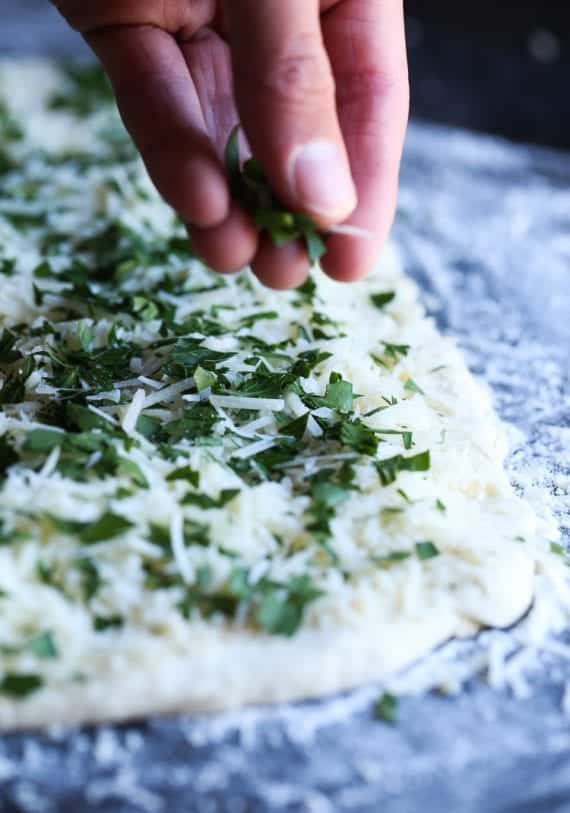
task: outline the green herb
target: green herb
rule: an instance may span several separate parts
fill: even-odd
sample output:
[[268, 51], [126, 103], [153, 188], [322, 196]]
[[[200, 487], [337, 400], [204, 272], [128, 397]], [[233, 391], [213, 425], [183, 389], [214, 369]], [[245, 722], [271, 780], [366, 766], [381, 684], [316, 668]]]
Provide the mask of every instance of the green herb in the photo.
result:
[[109, 512], [102, 515], [96, 522], [87, 524], [79, 534], [80, 541], [84, 544], [93, 544], [101, 542], [108, 541], [124, 534], [133, 527], [133, 523], [118, 515]]
[[313, 304], [317, 291], [317, 287], [313, 278], [310, 275], [303, 284], [296, 289], [295, 293], [299, 303], [309, 305]]
[[343, 422], [340, 432], [340, 440], [343, 445], [351, 448], [361, 454], [371, 456], [375, 455], [378, 445], [378, 440], [375, 432], [358, 419]]
[[313, 498], [328, 508], [333, 508], [345, 502], [349, 497], [349, 493], [345, 487], [331, 482], [316, 482], [313, 487], [312, 492]]
[[210, 435], [215, 425], [219, 422], [220, 418], [218, 414], [212, 406], [208, 403], [199, 403], [185, 410], [181, 419], [169, 423], [166, 427], [166, 431], [169, 437], [175, 442], [184, 439], [196, 442], [205, 437]]
[[410, 349], [410, 345], [403, 345], [395, 344], [384, 342], [385, 354], [397, 360], [401, 357], [406, 357]]
[[200, 474], [189, 466], [184, 466], [173, 471], [166, 478], [167, 482], [171, 482], [183, 480], [191, 484], [193, 487], [197, 488], [200, 483]]
[[240, 489], [225, 489], [220, 492], [218, 498], [213, 498], [205, 494], [188, 493], [182, 500], [182, 504], [187, 505], [194, 505], [205, 510], [214, 509], [219, 509], [223, 508], [227, 505], [240, 493]]
[[54, 659], [58, 657], [58, 651], [52, 634], [48, 631], [39, 634], [29, 641], [27, 647], [32, 654], [41, 659]]
[[95, 336], [95, 330], [93, 326], [87, 322], [83, 321], [78, 325], [78, 337], [81, 348], [85, 353], [90, 353]]
[[4, 476], [10, 467], [19, 461], [19, 456], [13, 447], [8, 437], [4, 435], [5, 436], [0, 436], [0, 479]]
[[436, 557], [440, 555], [440, 551], [433, 542], [429, 541], [422, 542], [415, 543], [415, 549], [417, 557], [422, 561], [431, 559]]
[[417, 384], [412, 378], [408, 378], [405, 384], [404, 389], [409, 392], [421, 394], [425, 394], [424, 392]]
[[440, 499], [436, 499], [436, 507], [439, 511], [443, 513], [447, 510], [445, 505]]
[[315, 588], [308, 576], [296, 576], [284, 587], [277, 585], [271, 585], [264, 589], [265, 594], [256, 613], [256, 621], [265, 632], [272, 634], [290, 637], [294, 635], [301, 624], [306, 606], [322, 595], [321, 591]]
[[370, 299], [373, 305], [378, 309], [382, 309], [388, 304], [394, 300], [396, 295], [394, 291], [388, 291], [386, 292], [382, 292], [371, 294]]
[[[16, 261], [13, 259], [0, 259], [0, 274], [11, 277], [14, 276], [16, 269]], [[0, 175], [2, 175], [2, 156], [0, 153]]]
[[323, 401], [323, 405], [342, 413], [347, 413], [351, 411], [353, 407], [353, 388], [350, 382], [339, 379], [330, 382], [327, 386]]
[[282, 584], [265, 578], [254, 584], [250, 584], [249, 571], [243, 567], [237, 567], [232, 570], [225, 586], [213, 592], [208, 591], [211, 580], [207, 571], [203, 576], [203, 580], [187, 590], [187, 595], [178, 607], [184, 616], [190, 618], [196, 610], [206, 617], [216, 614], [233, 617], [239, 607], [244, 608], [248, 621], [269, 634], [281, 635], [289, 637], [295, 634], [301, 623], [307, 606], [321, 596], [321, 592], [306, 575], [293, 577], [289, 582]]
[[129, 478], [137, 487], [144, 489], [148, 489], [149, 485], [148, 481], [139, 465], [133, 461], [120, 456], [117, 467], [117, 474], [121, 476]]
[[26, 399], [26, 378], [29, 377], [21, 372], [17, 372], [7, 377], [0, 391], [0, 404], [18, 404]]
[[311, 502], [307, 512], [307, 523], [306, 528], [325, 549], [333, 562], [337, 562], [338, 558], [328, 544], [332, 533], [331, 524], [339, 507], [350, 498], [350, 492], [353, 488], [354, 470], [347, 467], [342, 467], [337, 471], [325, 469], [320, 471], [313, 477], [311, 487]]
[[[210, 542], [210, 531], [207, 525], [190, 520], [186, 520], [184, 524], [183, 535], [184, 533], [184, 542], [187, 547], [195, 545], [202, 547], [208, 546]], [[171, 544], [171, 538], [169, 529], [155, 523], [150, 523], [150, 541], [160, 547], [170, 550]]]
[[558, 543], [550, 542], [550, 548], [551, 552], [557, 555], [562, 557], [566, 557], [566, 551], [564, 547]]
[[101, 586], [102, 582], [97, 565], [93, 560], [86, 558], [82, 558], [77, 561], [76, 566], [80, 573], [84, 600], [88, 603], [95, 596]]
[[43, 561], [39, 560], [36, 566], [36, 575], [38, 580], [43, 584], [51, 587], [63, 593], [62, 586], [58, 578], [58, 575], [55, 566], [49, 565]]
[[403, 471], [416, 472], [423, 472], [429, 470], [430, 466], [430, 455], [429, 451], [425, 451], [414, 456], [406, 457], [399, 455], [380, 461], [375, 461], [375, 466], [378, 472], [382, 486], [387, 486], [395, 482], [399, 473]]
[[372, 560], [376, 565], [382, 569], [388, 569], [398, 563], [410, 558], [411, 554], [409, 552], [401, 551], [395, 551], [383, 556], [373, 556]]
[[377, 435], [400, 435], [402, 438], [402, 442], [405, 449], [408, 450], [412, 448], [413, 442], [413, 433], [408, 430], [380, 429], [374, 430]]
[[288, 423], [280, 428], [280, 433], [285, 436], [290, 436], [298, 440], [302, 439], [307, 429], [309, 414], [307, 413]]
[[42, 632], [20, 645], [0, 645], [0, 653], [7, 656], [18, 655], [22, 653], [28, 652], [40, 659], [54, 659], [58, 657], [58, 651], [53, 636], [50, 632]]
[[16, 673], [6, 672], [0, 683], [0, 693], [9, 697], [22, 699], [38, 691], [43, 685], [43, 680], [39, 675], [24, 673]]
[[63, 444], [65, 440], [65, 433], [60, 431], [43, 429], [36, 429], [28, 432], [23, 447], [24, 451], [39, 453], [48, 453]]
[[0, 365], [9, 365], [21, 359], [22, 355], [19, 351], [14, 349], [18, 337], [7, 329], [4, 329], [0, 337]]
[[108, 430], [110, 425], [103, 417], [80, 405], [71, 403], [67, 405], [66, 416], [70, 424], [83, 432], [90, 432], [95, 429]]
[[260, 164], [253, 158], [241, 165], [239, 146], [239, 125], [232, 132], [227, 143], [225, 153], [225, 166], [233, 199], [250, 215], [260, 230], [267, 232], [272, 241], [279, 246], [297, 239], [304, 240], [310, 261], [316, 264], [326, 251], [326, 247], [315, 223], [307, 215], [288, 212], [276, 198], [271, 189]]
[[109, 617], [95, 616], [93, 622], [94, 629], [99, 633], [108, 629], [112, 629], [121, 628], [124, 624], [124, 620], [120, 615], [107, 616]]
[[277, 319], [279, 315], [276, 311], [260, 311], [260, 312], [240, 318], [239, 323], [239, 328], [251, 328], [255, 324], [260, 321]]
[[194, 373], [194, 378], [198, 391], [201, 392], [212, 387], [216, 383], [218, 376], [213, 372], [206, 370], [199, 366], [198, 366]]
[[11, 114], [3, 100], [0, 100], [0, 143], [17, 142], [22, 140], [24, 136], [24, 131], [20, 125]]
[[157, 440], [161, 433], [162, 425], [158, 419], [147, 415], [140, 415], [136, 424], [136, 431], [146, 439], [152, 441]]
[[133, 296], [132, 305], [133, 312], [139, 316], [142, 321], [147, 322], [156, 319], [160, 316], [160, 306], [155, 302], [153, 302], [147, 298], [139, 295], [134, 297]]
[[397, 715], [398, 699], [393, 695], [389, 693], [384, 693], [375, 705], [375, 714], [376, 718], [390, 724], [394, 724], [397, 720]]
[[168, 374], [178, 378], [185, 378], [194, 375], [198, 367], [207, 368], [232, 357], [235, 353], [226, 353], [210, 349], [201, 345], [204, 340], [189, 338], [178, 339], [172, 350], [169, 361], [164, 368]]
[[383, 354], [379, 356], [372, 354], [372, 359], [379, 365], [387, 369], [393, 368], [401, 359], [407, 355], [410, 349], [410, 345], [402, 345], [383, 342], [384, 350]]

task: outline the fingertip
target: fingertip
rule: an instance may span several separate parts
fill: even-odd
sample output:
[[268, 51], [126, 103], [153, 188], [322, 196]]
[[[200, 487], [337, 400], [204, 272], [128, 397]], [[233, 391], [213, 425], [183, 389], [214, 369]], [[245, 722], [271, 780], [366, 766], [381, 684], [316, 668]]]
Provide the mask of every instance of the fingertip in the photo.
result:
[[245, 213], [236, 206], [232, 206], [226, 219], [220, 224], [212, 228], [204, 229], [189, 225], [189, 232], [195, 252], [210, 268], [221, 273], [235, 273], [250, 264], [256, 254], [258, 243], [258, 234], [257, 230]]
[[377, 264], [381, 248], [381, 240], [369, 240], [361, 237], [350, 235], [338, 235], [332, 234], [327, 241], [327, 252], [321, 261], [322, 268], [329, 277], [339, 282], [356, 282], [366, 277], [373, 271]]
[[161, 145], [162, 154], [156, 157], [144, 156], [150, 174], [158, 190], [169, 204], [173, 207], [184, 221], [203, 229], [213, 228], [223, 223], [228, 217], [230, 206], [230, 199], [228, 185], [223, 173], [215, 158], [203, 155], [188, 156], [186, 152], [168, 150], [166, 146]]
[[222, 224], [229, 214], [230, 208], [230, 197], [227, 181], [216, 161], [207, 158], [188, 160], [187, 176], [184, 180], [188, 185], [192, 203], [192, 212], [190, 212], [189, 222], [200, 228], [211, 228]]
[[310, 269], [310, 262], [304, 247], [299, 241], [293, 241], [282, 246], [276, 246], [267, 236], [263, 236], [260, 241], [258, 250], [252, 265], [252, 269], [260, 281], [267, 287], [276, 290], [286, 290], [297, 287], [306, 280]]

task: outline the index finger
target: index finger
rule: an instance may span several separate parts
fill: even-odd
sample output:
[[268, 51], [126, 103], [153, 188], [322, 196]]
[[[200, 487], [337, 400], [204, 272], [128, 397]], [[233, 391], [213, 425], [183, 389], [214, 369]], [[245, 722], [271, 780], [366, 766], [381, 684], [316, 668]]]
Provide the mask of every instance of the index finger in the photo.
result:
[[337, 234], [331, 235], [327, 242], [327, 253], [321, 263], [330, 276], [341, 281], [351, 281], [365, 276], [374, 266], [392, 223], [396, 204], [399, 170], [408, 117], [409, 95], [403, 7], [402, 0], [343, 0], [323, 15], [323, 33], [335, 74], [338, 113], [358, 193], [358, 206], [347, 222], [371, 233], [373, 239]]
[[318, 0], [226, 0], [237, 104], [244, 128], [254, 154], [258, 158], [279, 198], [289, 208], [307, 213], [324, 226], [340, 222], [347, 217], [357, 202], [345, 147], [336, 112], [334, 79], [322, 38]]

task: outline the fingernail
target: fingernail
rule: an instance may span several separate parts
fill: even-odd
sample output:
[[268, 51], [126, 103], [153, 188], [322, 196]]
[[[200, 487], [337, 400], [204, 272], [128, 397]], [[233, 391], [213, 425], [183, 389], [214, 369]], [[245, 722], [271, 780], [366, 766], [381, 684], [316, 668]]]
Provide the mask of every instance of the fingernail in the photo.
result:
[[346, 166], [346, 162], [334, 143], [324, 140], [315, 140], [297, 148], [291, 156], [291, 184], [295, 198], [303, 208], [326, 217], [335, 218], [346, 216], [351, 212], [356, 203], [356, 195], [353, 182]]

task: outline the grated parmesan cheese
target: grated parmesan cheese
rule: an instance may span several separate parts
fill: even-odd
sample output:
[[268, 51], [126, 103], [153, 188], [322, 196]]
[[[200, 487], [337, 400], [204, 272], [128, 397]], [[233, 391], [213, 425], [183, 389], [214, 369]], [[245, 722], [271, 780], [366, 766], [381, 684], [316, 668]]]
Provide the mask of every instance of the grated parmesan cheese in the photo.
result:
[[[0, 687], [0, 726], [10, 728], [54, 722], [125, 718], [150, 712], [220, 708], [327, 693], [375, 678], [392, 679], [395, 689], [435, 685], [433, 680], [398, 677], [398, 670], [451, 637], [468, 638], [483, 627], [513, 624], [535, 603], [523, 625], [535, 650], [555, 651], [545, 637], [567, 620], [570, 592], [556, 527], [515, 494], [502, 468], [508, 442], [485, 389], [473, 379], [453, 341], [440, 335], [418, 301], [415, 285], [403, 275], [397, 252], [389, 246], [376, 275], [347, 288], [314, 271], [310, 284], [290, 294], [266, 290], [251, 273], [218, 277], [188, 254], [183, 231], [153, 191], [136, 157], [125, 158], [129, 148], [111, 107], [75, 122], [70, 112], [49, 110], [48, 100], [61, 75], [50, 65], [50, 82], [31, 82], [25, 110], [7, 92], [14, 67], [0, 66], [0, 97], [24, 127], [24, 138], [6, 146], [11, 169], [0, 176], [4, 204], [0, 212], [0, 594]], [[468, 675], [486, 665], [490, 684], [525, 694], [526, 649], [515, 660], [500, 642], [456, 674], [443, 669], [438, 683], [454, 691]], [[199, 366], [208, 388], [197, 394], [194, 375]], [[21, 191], [34, 187], [33, 206]]]

